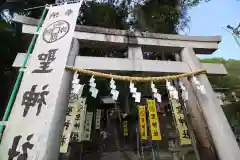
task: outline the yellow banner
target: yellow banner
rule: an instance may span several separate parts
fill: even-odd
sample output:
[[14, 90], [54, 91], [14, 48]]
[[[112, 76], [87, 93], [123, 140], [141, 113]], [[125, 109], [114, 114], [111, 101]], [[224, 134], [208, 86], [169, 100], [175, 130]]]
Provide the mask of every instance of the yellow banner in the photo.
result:
[[124, 132], [124, 136], [128, 136], [128, 122], [127, 121], [123, 121]]
[[139, 114], [139, 124], [140, 136], [141, 140], [147, 140], [147, 128], [146, 117], [146, 113], [145, 106], [138, 106]]
[[156, 109], [156, 105], [155, 100], [147, 100], [148, 108], [149, 118], [150, 124], [150, 128], [152, 140], [162, 140], [160, 130], [159, 124], [158, 117]]
[[176, 122], [177, 128], [179, 133], [180, 139], [180, 145], [189, 145], [191, 144], [191, 140], [189, 135], [188, 133], [188, 129], [186, 125], [185, 118], [184, 120], [184, 115], [182, 113], [180, 103], [174, 99], [170, 99], [172, 106], [174, 115]]

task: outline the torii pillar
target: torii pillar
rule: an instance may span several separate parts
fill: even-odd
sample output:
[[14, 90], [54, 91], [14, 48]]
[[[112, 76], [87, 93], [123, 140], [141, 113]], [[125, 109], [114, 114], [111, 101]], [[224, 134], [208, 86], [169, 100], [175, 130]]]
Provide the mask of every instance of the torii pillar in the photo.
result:
[[[219, 103], [218, 102], [210, 83], [206, 75], [204, 74], [200, 74], [202, 75], [196, 76], [202, 85], [204, 85], [206, 91], [206, 95], [204, 95], [200, 93], [196, 90], [195, 86], [193, 86], [196, 95], [202, 110], [205, 119], [209, 130], [211, 135], [220, 160], [239, 160], [240, 158], [240, 150], [235, 137], [233, 133], [226, 117]], [[183, 48], [181, 52], [181, 59], [182, 61], [187, 63], [192, 72], [202, 69], [203, 69], [200, 62], [195, 53], [193, 49], [194, 48]]]

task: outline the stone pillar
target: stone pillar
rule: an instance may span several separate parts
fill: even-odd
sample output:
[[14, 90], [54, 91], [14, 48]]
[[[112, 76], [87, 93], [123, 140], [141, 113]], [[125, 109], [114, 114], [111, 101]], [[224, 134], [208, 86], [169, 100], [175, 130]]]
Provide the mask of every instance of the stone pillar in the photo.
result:
[[[205, 74], [200, 74], [202, 75], [196, 76], [200, 82], [205, 88], [207, 93], [204, 95], [197, 91], [195, 87], [194, 88], [197, 98], [202, 110], [205, 119], [214, 143], [216, 149], [220, 160], [238, 160], [240, 156], [240, 150], [230, 126], [224, 113], [216, 98], [215, 94], [207, 77]], [[191, 48], [184, 48], [181, 52], [181, 59], [182, 61], [187, 63], [188, 64], [191, 71], [196, 71], [202, 69], [201, 63], [195, 54], [194, 50]]]
[[[128, 49], [128, 59], [131, 60], [132, 60], [132, 65], [135, 70], [141, 70], [142, 63], [143, 57], [141, 46], [129, 46]], [[130, 94], [128, 90], [129, 89], [129, 85], [127, 82], [125, 85], [125, 90], [127, 90], [127, 94], [125, 96], [125, 112], [128, 113], [130, 112], [129, 103], [129, 98]]]
[[[54, 113], [53, 118], [51, 125], [50, 132], [51, 133], [49, 138], [48, 139], [48, 148], [51, 149], [47, 152], [50, 154], [44, 156], [46, 156], [45, 160], [54, 160], [58, 159], [60, 145], [60, 141], [64, 124], [64, 123], [66, 116], [66, 112], [68, 104], [68, 99], [70, 94], [71, 88], [71, 84], [73, 77], [73, 72], [71, 71], [65, 71], [62, 80], [61, 89], [58, 95], [58, 99], [56, 105], [57, 107], [58, 105], [58, 110]], [[72, 66], [74, 65], [75, 59], [78, 54], [79, 50], [79, 43], [77, 39], [73, 39], [71, 48], [70, 52], [68, 56], [67, 65]]]
[[[211, 137], [209, 134], [205, 120], [202, 114], [201, 109], [196, 96], [194, 92], [193, 88], [191, 84], [187, 79], [188, 78], [181, 78], [180, 80], [185, 87], [188, 92], [188, 99], [186, 102], [187, 112], [188, 110], [190, 120], [193, 127], [194, 134], [196, 135], [196, 139], [197, 139], [200, 145], [198, 148], [200, 155], [201, 159], [207, 159], [216, 160], [217, 156], [212, 145], [211, 141]], [[177, 53], [175, 57], [176, 61], [180, 61], [180, 57]]]
[[141, 47], [140, 46], [132, 47], [134, 46], [129, 46], [128, 49], [128, 59], [137, 60], [143, 60], [143, 56]]

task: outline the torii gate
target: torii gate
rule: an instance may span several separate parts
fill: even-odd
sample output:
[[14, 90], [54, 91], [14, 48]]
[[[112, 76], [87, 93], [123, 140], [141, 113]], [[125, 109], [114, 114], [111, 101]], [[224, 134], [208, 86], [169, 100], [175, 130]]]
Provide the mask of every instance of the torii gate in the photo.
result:
[[[68, 64], [80, 68], [99, 70], [130, 71], [152, 72], [169, 73], [183, 73], [200, 70], [201, 69], [206, 69], [208, 74], [219, 75], [225, 75], [228, 73], [222, 64], [200, 63], [196, 55], [197, 54], [211, 54], [218, 49], [218, 44], [222, 39], [218, 36], [207, 37], [191, 36], [186, 36], [154, 33], [138, 32], [130, 33], [124, 30], [109, 29], [103, 28], [77, 25], [75, 31], [72, 51], [70, 52]], [[202, 111], [216, 148], [218, 154], [221, 160], [237, 160], [240, 156], [240, 151], [237, 142], [220, 105], [206, 75], [204, 74], [198, 76], [200, 83], [204, 85], [207, 92], [206, 97], [196, 92], [192, 95], [193, 99], [189, 100], [189, 105], [195, 105], [194, 99], [198, 102], [201, 107]], [[92, 47], [92, 42], [96, 43], [93, 45], [108, 45], [121, 48], [122, 47], [128, 48], [128, 58], [116, 58], [94, 57], [82, 56], [79, 52], [79, 46], [86, 45]], [[170, 61], [144, 60], [142, 51], [155, 51], [159, 49], [175, 53], [180, 57], [179, 61]], [[71, 80], [72, 75], [66, 73], [62, 80], [56, 79], [52, 79], [49, 81], [62, 81], [61, 88], [66, 89], [61, 93], [56, 93], [61, 101], [63, 103], [57, 103], [61, 111], [67, 106], [66, 97], [70, 90], [68, 81]], [[45, 120], [52, 120], [52, 128], [48, 128], [45, 132], [51, 132], [51, 135], [59, 135], [59, 132], [63, 126], [65, 112], [59, 112], [53, 117], [45, 117]], [[39, 20], [17, 15], [14, 19], [14, 21], [23, 23], [22, 32], [28, 34], [34, 34], [34, 30]], [[60, 137], [53, 137], [53, 136], [48, 139], [48, 145], [43, 146], [43, 150], [49, 150], [46, 153], [51, 160], [57, 159], [59, 144], [53, 141]], [[24, 53], [19, 53], [16, 58], [13, 64], [13, 67], [20, 67], [23, 61]], [[196, 89], [189, 86], [191, 90]], [[10, 115], [14, 117], [16, 115]]]

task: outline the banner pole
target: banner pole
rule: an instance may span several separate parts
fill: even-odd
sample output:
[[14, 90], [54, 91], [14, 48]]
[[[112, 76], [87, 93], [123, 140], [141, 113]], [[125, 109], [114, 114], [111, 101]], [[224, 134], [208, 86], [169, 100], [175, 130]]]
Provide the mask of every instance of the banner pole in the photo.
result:
[[[25, 55], [24, 61], [19, 71], [16, 82], [15, 81], [14, 87], [9, 100], [3, 117], [2, 121], [7, 121], [8, 118], [14, 102], [18, 89], [20, 85], [20, 82], [23, 76], [24, 70], [26, 66], [26, 64], [29, 58], [29, 56], [32, 51], [35, 44], [36, 40], [38, 36], [37, 32], [39, 32], [41, 26], [44, 20], [44, 18], [47, 12], [47, 7], [45, 7], [42, 14], [39, 22], [35, 31], [35, 33], [27, 50], [26, 57]], [[4, 126], [0, 124], [0, 140], [1, 140], [4, 127]]]

